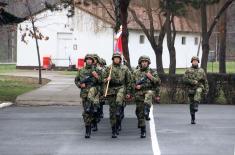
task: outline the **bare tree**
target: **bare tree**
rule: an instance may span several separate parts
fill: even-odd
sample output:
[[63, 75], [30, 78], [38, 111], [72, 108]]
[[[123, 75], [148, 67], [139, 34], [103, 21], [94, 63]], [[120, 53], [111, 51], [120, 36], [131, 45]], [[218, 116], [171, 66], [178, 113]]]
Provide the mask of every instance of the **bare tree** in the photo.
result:
[[201, 15], [201, 20], [202, 38], [202, 49], [203, 51], [201, 61], [201, 66], [206, 72], [207, 70], [207, 66], [209, 51], [209, 40], [214, 29], [220, 18], [227, 9], [235, 0], [229, 0], [225, 1], [223, 5], [218, 11], [212, 22], [208, 28], [208, 21], [207, 6], [213, 4], [217, 3], [220, 1], [218, 0], [191, 0], [191, 3], [194, 8], [200, 9]]
[[[37, 52], [38, 59], [38, 63], [39, 79], [39, 84], [42, 84], [41, 66], [40, 54], [38, 40], [40, 38], [40, 34], [38, 29], [35, 25], [36, 19], [33, 15], [31, 8], [31, 6], [29, 0], [25, 0], [25, 5], [28, 11], [29, 15], [28, 17], [32, 25], [33, 31], [30, 30], [30, 32], [32, 36], [32, 38], [36, 39], [35, 40]], [[25, 35], [26, 37], [26, 34]]]
[[[147, 14], [149, 22], [149, 27], [145, 26], [145, 24], [139, 18], [134, 8], [130, 7], [129, 10], [131, 13], [133, 17], [136, 22], [141, 28], [145, 34], [150, 43], [153, 50], [155, 54], [156, 58], [156, 64], [158, 73], [163, 74], [164, 74], [163, 64], [162, 60], [163, 46], [163, 41], [165, 36], [166, 30], [166, 26], [165, 20], [163, 23], [162, 20], [163, 20], [158, 7], [154, 5], [150, 5], [152, 4], [150, 0], [144, 0], [146, 1], [142, 1], [145, 8], [145, 10]], [[154, 15], [158, 17], [160, 22], [160, 29], [159, 36], [160, 37], [156, 38], [155, 37], [154, 31], [155, 33], [154, 21], [153, 17]], [[157, 39], [159, 40], [156, 40]]]
[[[114, 0], [116, 1], [120, 1], [120, 8], [116, 7], [116, 9], [120, 9], [120, 17], [121, 25], [123, 26], [122, 35], [122, 40], [123, 50], [123, 54], [128, 63], [127, 62], [127, 66], [131, 69], [130, 57], [129, 53], [128, 42], [129, 33], [128, 28], [128, 9], [130, 2], [130, 0]], [[120, 19], [115, 19], [118, 20]]]
[[167, 45], [170, 57], [169, 74], [175, 74], [176, 72], [176, 55], [175, 44], [176, 32], [174, 20], [174, 14], [173, 14], [168, 10], [166, 13], [166, 25], [167, 41]]
[[222, 73], [226, 73], [226, 42], [227, 26], [227, 11], [225, 11], [221, 18], [221, 20], [219, 28], [220, 34], [219, 33], [220, 38], [220, 42], [219, 57], [219, 72]]

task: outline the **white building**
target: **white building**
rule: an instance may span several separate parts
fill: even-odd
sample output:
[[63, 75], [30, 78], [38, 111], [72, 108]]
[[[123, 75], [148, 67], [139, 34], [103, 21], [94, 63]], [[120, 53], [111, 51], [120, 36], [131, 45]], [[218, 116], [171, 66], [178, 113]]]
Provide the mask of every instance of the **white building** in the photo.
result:
[[[113, 26], [115, 25], [110, 20], [104, 10], [95, 9], [91, 7], [76, 7], [74, 18], [67, 18], [67, 10], [54, 12], [46, 11], [41, 13], [36, 16], [37, 20], [36, 24], [40, 31], [44, 35], [49, 36], [49, 40], [45, 41], [39, 41], [40, 52], [41, 56], [41, 61], [43, 64], [43, 56], [51, 56], [53, 63], [58, 67], [68, 67], [70, 63], [73, 64], [77, 64], [78, 58], [83, 58], [88, 53], [96, 53], [102, 58], [106, 59], [107, 63], [110, 64], [113, 51], [114, 33]], [[180, 19], [176, 18], [176, 24], [177, 34], [175, 42], [176, 54], [176, 62], [177, 68], [184, 68], [190, 66], [190, 60], [192, 56], [197, 54], [199, 45], [200, 35], [198, 32], [198, 25], [187, 25], [189, 22], [184, 19]], [[132, 20], [129, 25], [129, 47], [131, 63], [132, 66], [136, 66], [139, 56], [144, 54], [150, 56], [152, 62], [151, 67], [156, 68], [156, 63], [155, 55], [146, 37], [136, 23]], [[35, 42], [31, 37], [27, 39], [28, 43], [21, 42], [21, 38], [24, 31], [18, 31], [17, 52], [17, 68], [32, 67], [36, 67], [38, 64]], [[166, 38], [165, 38], [163, 46], [163, 62], [164, 68], [169, 68], [169, 55], [167, 47]], [[32, 26], [28, 20], [18, 25], [18, 29]], [[158, 31], [156, 29], [156, 36], [158, 35]]]

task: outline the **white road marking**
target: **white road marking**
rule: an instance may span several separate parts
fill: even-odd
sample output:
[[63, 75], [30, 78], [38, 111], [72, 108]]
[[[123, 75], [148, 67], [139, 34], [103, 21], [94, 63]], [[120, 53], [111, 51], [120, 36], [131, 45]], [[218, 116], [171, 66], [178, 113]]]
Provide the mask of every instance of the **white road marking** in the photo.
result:
[[1, 103], [0, 105], [0, 109], [6, 107], [10, 106], [14, 103], [8, 102], [4, 102], [6, 103]]
[[235, 144], [234, 146], [234, 155], [235, 155]]
[[152, 146], [153, 154], [155, 155], [159, 155], [161, 154], [158, 142], [156, 131], [155, 127], [155, 123], [153, 113], [153, 105], [150, 110], [150, 120], [151, 118], [150, 123], [150, 130], [151, 138]]

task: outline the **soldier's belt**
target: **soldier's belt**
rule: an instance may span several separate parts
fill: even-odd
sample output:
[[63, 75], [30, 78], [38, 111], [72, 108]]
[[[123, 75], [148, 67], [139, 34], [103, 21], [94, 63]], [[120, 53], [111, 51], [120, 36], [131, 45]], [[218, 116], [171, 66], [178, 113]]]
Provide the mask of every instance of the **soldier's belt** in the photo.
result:
[[124, 85], [123, 83], [110, 83], [110, 87], [120, 87]]

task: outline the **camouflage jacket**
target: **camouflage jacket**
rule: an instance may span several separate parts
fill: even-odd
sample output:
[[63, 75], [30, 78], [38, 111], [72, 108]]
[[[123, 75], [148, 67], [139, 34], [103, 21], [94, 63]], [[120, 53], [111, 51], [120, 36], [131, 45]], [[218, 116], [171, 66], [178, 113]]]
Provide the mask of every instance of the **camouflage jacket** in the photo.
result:
[[[126, 91], [127, 92], [124, 92], [129, 94], [131, 91], [131, 73], [128, 68], [127, 66], [120, 64], [121, 65], [116, 65], [112, 64], [113, 66], [112, 65], [111, 81], [110, 81], [108, 94], [114, 94], [116, 93], [116, 89], [121, 88], [119, 87], [124, 87]], [[105, 72], [104, 73], [104, 79], [106, 79], [109, 75], [111, 67], [111, 65], [107, 67]]]
[[[100, 70], [97, 67], [93, 66], [89, 67], [85, 66], [85, 67], [79, 70], [75, 79], [75, 84], [76, 84], [78, 88], [80, 88], [80, 84], [85, 83], [86, 85], [86, 87], [85, 88], [81, 88], [81, 92], [80, 95], [82, 96], [88, 93], [89, 89], [92, 87], [98, 87], [100, 86], [102, 82], [102, 78]], [[98, 75], [98, 79], [95, 78], [92, 74], [93, 71], [96, 71]]]
[[207, 78], [205, 73], [203, 69], [201, 68], [196, 68], [190, 67], [190, 68], [186, 70], [185, 75], [183, 77], [183, 81], [186, 86], [190, 89], [195, 89], [199, 87], [201, 87], [205, 93], [207, 93], [209, 89]]
[[[141, 89], [139, 90], [135, 90], [135, 93], [139, 93], [143, 92], [147, 90], [151, 90], [156, 92], [158, 96], [159, 94], [159, 93], [161, 81], [156, 71], [152, 70], [153, 69], [148, 68], [145, 70], [141, 70], [140, 68], [136, 70], [135, 70], [133, 74], [133, 84], [132, 86], [134, 90], [136, 85], [141, 85]], [[146, 75], [146, 73], [147, 73], [150, 72], [152, 74], [153, 78], [151, 81]]]

